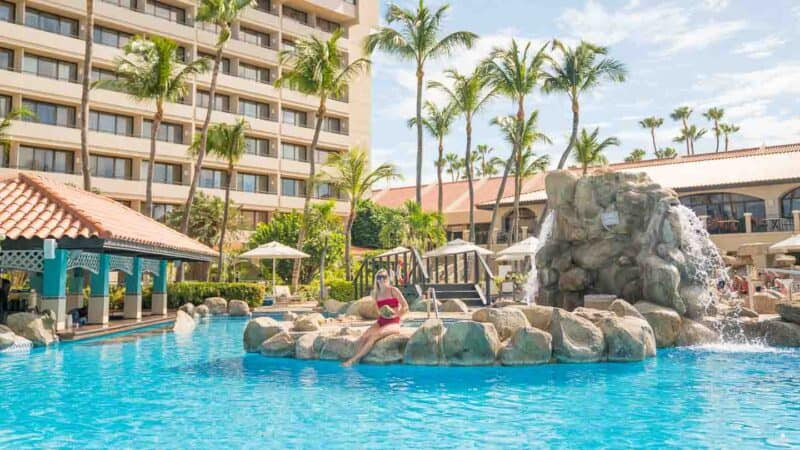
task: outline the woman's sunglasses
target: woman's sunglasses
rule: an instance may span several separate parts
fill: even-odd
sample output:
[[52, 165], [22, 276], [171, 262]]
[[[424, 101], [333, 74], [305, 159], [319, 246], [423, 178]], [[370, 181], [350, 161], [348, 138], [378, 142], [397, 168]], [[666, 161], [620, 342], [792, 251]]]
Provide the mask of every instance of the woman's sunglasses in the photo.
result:
[[388, 277], [384, 275], [379, 275], [377, 276], [376, 277], [376, 281], [382, 281], [387, 279]]

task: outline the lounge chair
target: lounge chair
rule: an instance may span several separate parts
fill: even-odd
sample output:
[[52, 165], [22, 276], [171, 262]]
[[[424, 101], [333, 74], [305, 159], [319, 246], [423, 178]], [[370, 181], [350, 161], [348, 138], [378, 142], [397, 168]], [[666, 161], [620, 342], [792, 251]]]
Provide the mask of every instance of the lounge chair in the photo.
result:
[[275, 286], [273, 293], [275, 302], [280, 303], [288, 303], [296, 300], [300, 298], [296, 295], [292, 295], [290, 290], [288, 286]]

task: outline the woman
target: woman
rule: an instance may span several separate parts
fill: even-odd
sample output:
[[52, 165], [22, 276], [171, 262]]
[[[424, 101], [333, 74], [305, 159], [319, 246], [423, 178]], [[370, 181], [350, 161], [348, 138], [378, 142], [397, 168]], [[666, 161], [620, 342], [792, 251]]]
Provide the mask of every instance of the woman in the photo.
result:
[[368, 354], [376, 342], [385, 337], [400, 333], [400, 325], [401, 319], [409, 310], [408, 304], [399, 289], [391, 285], [388, 273], [384, 268], [376, 272], [373, 290], [371, 295], [376, 304], [379, 311], [385, 306], [389, 307], [394, 313], [390, 316], [379, 315], [376, 323], [366, 330], [357, 342], [356, 351], [354, 356], [342, 364], [345, 368], [359, 362], [364, 356]]

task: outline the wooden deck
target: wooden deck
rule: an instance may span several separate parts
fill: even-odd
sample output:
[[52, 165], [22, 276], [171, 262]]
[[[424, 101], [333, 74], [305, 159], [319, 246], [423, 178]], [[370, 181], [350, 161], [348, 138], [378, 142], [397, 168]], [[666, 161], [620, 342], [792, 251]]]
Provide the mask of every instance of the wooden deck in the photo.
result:
[[176, 316], [176, 310], [168, 311], [167, 316], [157, 315], [153, 315], [144, 312], [141, 320], [127, 319], [122, 319], [121, 315], [117, 316], [112, 315], [108, 324], [104, 325], [84, 325], [79, 328], [75, 328], [58, 333], [60, 339], [66, 341], [76, 341], [88, 339], [126, 331], [134, 330], [155, 325], [170, 323], [174, 321]]

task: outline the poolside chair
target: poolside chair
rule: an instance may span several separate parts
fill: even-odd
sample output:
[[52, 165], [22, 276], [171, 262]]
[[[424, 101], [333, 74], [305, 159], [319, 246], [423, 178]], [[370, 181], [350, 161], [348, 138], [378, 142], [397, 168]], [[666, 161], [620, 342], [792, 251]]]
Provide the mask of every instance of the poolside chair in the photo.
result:
[[288, 303], [295, 300], [299, 299], [299, 297], [291, 293], [289, 286], [275, 286], [274, 291], [274, 298], [277, 303]]

